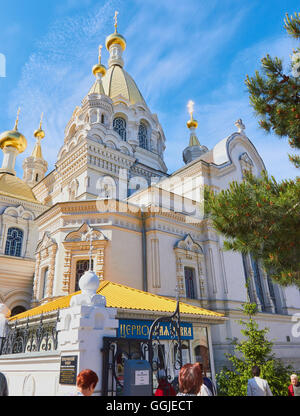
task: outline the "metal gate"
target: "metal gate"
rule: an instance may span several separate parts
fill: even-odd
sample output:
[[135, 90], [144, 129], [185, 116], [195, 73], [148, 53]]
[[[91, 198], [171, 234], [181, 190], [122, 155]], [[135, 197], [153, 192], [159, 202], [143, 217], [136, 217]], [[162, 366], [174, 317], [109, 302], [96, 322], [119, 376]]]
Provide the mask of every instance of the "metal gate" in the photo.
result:
[[[160, 373], [170, 382], [173, 377], [174, 388], [178, 382], [178, 378], [174, 377], [178, 372], [182, 366], [183, 362], [182, 357], [182, 348], [181, 331], [180, 320], [179, 301], [178, 299], [175, 312], [169, 317], [165, 316], [158, 318], [154, 321], [150, 329], [149, 337], [152, 353], [152, 363], [151, 363], [153, 372], [157, 380], [159, 379]], [[165, 350], [165, 346], [162, 341], [161, 326], [162, 323], [168, 323], [168, 333], [169, 337], [168, 346], [168, 351]], [[169, 372], [172, 368], [171, 374]]]
[[[178, 299], [175, 312], [170, 316], [164, 316], [155, 320], [150, 327], [148, 339], [116, 338], [105, 337], [103, 341], [103, 347], [102, 351], [103, 355], [102, 382], [102, 395], [107, 396], [120, 396], [123, 394], [124, 377], [124, 364], [126, 359], [146, 360], [150, 363], [152, 370], [151, 382], [153, 395], [157, 386], [157, 382], [159, 378], [159, 372], [162, 371], [166, 378], [171, 381], [182, 366], [182, 345], [180, 323], [179, 301]], [[161, 333], [162, 323], [168, 327], [168, 342], [166, 343], [164, 338]]]
[[102, 396], [122, 396], [123, 392], [124, 378], [124, 364], [127, 359], [146, 360], [152, 363], [152, 354], [151, 341], [146, 339], [132, 339], [114, 338], [104, 337], [103, 350], [102, 348], [103, 357], [102, 380]]

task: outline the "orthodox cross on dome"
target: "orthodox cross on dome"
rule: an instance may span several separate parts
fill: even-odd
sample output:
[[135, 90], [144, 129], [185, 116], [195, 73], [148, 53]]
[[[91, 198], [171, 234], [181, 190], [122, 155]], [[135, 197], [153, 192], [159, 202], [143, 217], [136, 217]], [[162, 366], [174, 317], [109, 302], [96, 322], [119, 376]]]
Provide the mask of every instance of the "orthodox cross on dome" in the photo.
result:
[[242, 119], [239, 119], [234, 123], [237, 128], [238, 128], [238, 132], [240, 133], [244, 133], [245, 127], [245, 126], [242, 121]]
[[191, 100], [189, 100], [187, 105], [188, 111], [191, 117], [192, 120], [193, 118], [194, 106], [194, 102]]
[[98, 53], [99, 64], [101, 64], [101, 60], [102, 50], [103, 46], [101, 45], [99, 45], [99, 55]]
[[18, 128], [19, 116], [20, 112], [20, 108], [19, 106], [17, 113], [17, 117], [15, 123], [14, 130], [16, 130], [17, 132]]
[[42, 127], [42, 125], [43, 117], [44, 113], [42, 111], [40, 120], [39, 129], [43, 128]]
[[118, 11], [115, 11], [114, 20], [115, 33], [117, 33], [117, 23], [118, 25], [117, 17], [119, 13]]

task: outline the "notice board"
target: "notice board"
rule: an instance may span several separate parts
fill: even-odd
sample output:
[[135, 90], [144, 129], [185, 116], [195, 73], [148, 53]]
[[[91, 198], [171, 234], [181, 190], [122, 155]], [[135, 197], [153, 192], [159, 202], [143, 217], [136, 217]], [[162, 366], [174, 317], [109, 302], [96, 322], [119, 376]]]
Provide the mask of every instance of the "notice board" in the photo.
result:
[[59, 383], [61, 384], [72, 385], [76, 385], [77, 371], [77, 365], [78, 357], [79, 356], [76, 355], [72, 356], [62, 356], [61, 358]]

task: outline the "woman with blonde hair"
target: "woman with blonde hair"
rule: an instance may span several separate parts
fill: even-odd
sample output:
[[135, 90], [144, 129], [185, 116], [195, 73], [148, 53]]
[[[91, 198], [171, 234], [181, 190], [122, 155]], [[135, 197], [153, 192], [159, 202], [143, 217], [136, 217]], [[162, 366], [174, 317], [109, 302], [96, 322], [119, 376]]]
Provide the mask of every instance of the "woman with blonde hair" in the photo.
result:
[[290, 375], [291, 383], [288, 388], [288, 396], [300, 396], [300, 384], [298, 380], [298, 376], [295, 374]]

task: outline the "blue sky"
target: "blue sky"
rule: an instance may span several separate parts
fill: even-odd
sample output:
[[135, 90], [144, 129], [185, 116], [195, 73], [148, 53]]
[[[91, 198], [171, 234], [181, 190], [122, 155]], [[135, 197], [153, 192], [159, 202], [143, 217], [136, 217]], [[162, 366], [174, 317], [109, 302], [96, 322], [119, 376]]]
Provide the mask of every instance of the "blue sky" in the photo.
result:
[[[260, 59], [268, 53], [283, 58], [288, 66], [290, 53], [297, 44], [289, 38], [283, 28], [283, 19], [286, 12], [291, 14], [298, 10], [299, 1], [257, 0], [184, 0], [106, 0], [0, 0], [0, 53], [6, 56], [6, 77], [0, 77], [0, 132], [13, 127], [17, 109], [21, 107], [19, 130], [27, 137], [28, 149], [17, 158], [17, 173], [22, 178], [22, 163], [24, 158], [31, 153], [35, 142], [33, 132], [38, 126], [40, 115], [44, 111], [44, 129], [47, 135], [42, 144], [44, 156], [49, 164], [49, 170], [53, 169], [58, 152], [64, 141], [64, 129], [75, 107], [79, 105], [94, 81], [91, 68], [97, 62], [98, 44], [105, 44], [105, 37], [113, 31], [113, 17], [115, 9], [119, 11], [118, 30], [127, 39], [127, 47], [124, 54], [125, 68], [135, 80], [151, 111], [157, 114], [167, 138], [165, 160], [170, 173], [183, 165], [182, 150], [188, 145], [189, 133], [185, 124], [189, 117], [186, 106], [189, 99], [195, 102], [195, 116], [199, 124], [197, 133], [200, 142], [210, 148], [225, 137], [236, 131], [234, 122], [241, 117], [246, 127], [246, 133], [261, 155], [269, 172], [277, 179], [292, 178], [299, 174], [288, 160], [287, 152], [291, 152], [286, 140], [267, 135], [258, 128], [257, 121], [250, 106], [247, 92], [244, 82], [246, 74], [252, 75], [259, 67]], [[103, 63], [107, 64], [108, 52], [103, 49]]]

